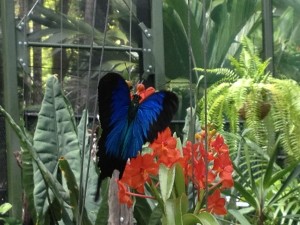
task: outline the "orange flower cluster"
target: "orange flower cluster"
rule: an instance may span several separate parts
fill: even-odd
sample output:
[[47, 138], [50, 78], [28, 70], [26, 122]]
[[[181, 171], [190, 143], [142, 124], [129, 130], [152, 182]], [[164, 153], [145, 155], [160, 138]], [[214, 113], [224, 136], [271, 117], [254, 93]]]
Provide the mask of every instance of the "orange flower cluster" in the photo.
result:
[[222, 215], [226, 214], [227, 212], [225, 208], [225, 199], [220, 197], [220, 190], [233, 187], [233, 180], [232, 176], [233, 170], [233, 165], [230, 158], [229, 153], [228, 146], [224, 143], [224, 139], [221, 135], [217, 134], [215, 130], [213, 130], [208, 133], [207, 141], [207, 145], [208, 151], [205, 150], [205, 132], [203, 132], [196, 134], [197, 143], [193, 145], [189, 141], [183, 149], [184, 157], [186, 161], [183, 168], [185, 168], [186, 178], [192, 181], [198, 190], [204, 190], [207, 186], [212, 193], [208, 196], [207, 207], [210, 212], [215, 214]]
[[[205, 132], [198, 133], [196, 136], [197, 142], [194, 144], [187, 142], [186, 146], [181, 151], [177, 149], [177, 139], [171, 136], [171, 131], [168, 127], [164, 132], [160, 133], [157, 139], [148, 146], [154, 150], [150, 153], [140, 154], [135, 158], [129, 161], [124, 172], [123, 178], [119, 182], [119, 199], [121, 203], [125, 203], [130, 207], [133, 203], [131, 196], [150, 197], [145, 195], [144, 187], [145, 183], [152, 183], [151, 176], [157, 176], [160, 163], [168, 167], [172, 167], [175, 163], [179, 163], [182, 167], [185, 175], [185, 182], [192, 181], [195, 187], [198, 189], [199, 193], [204, 193], [200, 191], [205, 189], [207, 185], [210, 192], [207, 202], [207, 209], [212, 213], [220, 215], [226, 214], [225, 203], [225, 199], [221, 197], [220, 190], [234, 186], [232, 177], [233, 167], [229, 155], [228, 147], [224, 142], [223, 137], [214, 131], [210, 131], [207, 138], [207, 142], [208, 151], [205, 150]], [[138, 193], [133, 193], [129, 192], [125, 184], [132, 189]]]
[[[191, 180], [198, 191], [199, 195], [208, 187], [209, 189], [209, 195], [207, 201], [207, 209], [212, 213], [220, 215], [226, 214], [225, 203], [225, 199], [221, 197], [221, 190], [233, 187], [233, 177], [232, 179], [233, 166], [229, 154], [228, 146], [224, 142], [224, 138], [213, 130], [209, 131], [206, 140], [204, 131], [196, 134], [196, 143], [187, 142], [185, 147], [180, 151], [177, 147], [177, 140], [172, 135], [171, 131], [168, 127], [166, 130], [158, 134], [157, 139], [148, 146], [153, 150], [152, 153], [140, 154], [135, 158], [128, 161], [122, 179], [118, 181], [119, 189], [119, 202], [127, 204], [130, 208], [133, 204], [132, 196], [154, 198], [151, 196], [145, 196], [145, 190], [144, 188], [146, 183], [151, 184], [152, 178], [158, 175], [159, 165], [162, 164], [170, 168], [177, 162], [182, 166], [184, 172], [186, 185]], [[155, 92], [155, 88], [145, 88], [143, 84], [137, 84], [137, 94], [141, 97], [140, 102]], [[134, 193], [130, 192], [128, 187], [136, 191]], [[202, 196], [198, 196], [200, 200]], [[204, 143], [207, 139], [207, 144]]]

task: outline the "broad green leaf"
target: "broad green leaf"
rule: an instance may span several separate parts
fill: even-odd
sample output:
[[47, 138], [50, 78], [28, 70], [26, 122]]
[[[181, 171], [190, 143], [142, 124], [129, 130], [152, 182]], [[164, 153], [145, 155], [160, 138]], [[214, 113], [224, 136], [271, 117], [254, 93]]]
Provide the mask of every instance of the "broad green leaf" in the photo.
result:
[[190, 213], [184, 214], [183, 217], [183, 225], [194, 225], [198, 224], [207, 225], [219, 225], [218, 221], [215, 218], [212, 214], [205, 212], [203, 212], [199, 214], [198, 215]]
[[175, 167], [169, 168], [162, 164], [161, 164], [159, 168], [159, 179], [161, 191], [161, 195], [164, 202], [168, 201], [167, 200], [170, 196], [173, 189], [173, 186], [175, 178]]
[[[79, 193], [78, 186], [76, 182], [75, 176], [72, 171], [68, 162], [62, 156], [59, 160], [59, 167], [62, 172], [62, 173], [66, 180], [67, 185], [70, 195], [70, 205], [73, 212], [73, 220], [76, 221], [77, 219], [77, 215], [80, 213], [81, 209], [83, 213], [82, 218], [80, 222], [84, 225], [90, 225], [91, 223], [88, 218], [87, 213], [85, 207], [82, 208], [84, 209], [79, 208], [78, 201]], [[76, 222], [79, 223], [79, 221]]]
[[181, 197], [179, 199], [179, 205], [177, 206], [180, 206], [180, 210], [182, 215], [188, 212], [189, 208], [189, 200], [186, 194], [184, 192]]
[[183, 220], [182, 218], [183, 214], [187, 212], [188, 210], [188, 199], [185, 193], [183, 193], [181, 197], [174, 199], [175, 205], [175, 218], [176, 224], [180, 224], [181, 225], [183, 224]]
[[168, 199], [165, 203], [165, 214], [163, 217], [163, 224], [173, 225], [183, 225], [183, 214], [187, 212], [188, 208], [188, 199], [186, 195], [184, 194], [182, 194], [182, 196], [178, 198], [174, 199]]
[[[42, 162], [47, 169], [49, 173], [56, 177], [58, 169], [58, 158], [63, 157], [70, 162], [70, 166], [78, 183], [79, 180], [80, 168], [80, 164], [79, 162], [80, 158], [79, 145], [77, 135], [77, 130], [75, 126], [74, 116], [69, 104], [63, 94], [62, 95], [61, 86], [58, 80], [55, 76], [51, 76], [47, 81], [45, 93], [41, 108], [38, 116], [38, 120], [33, 140], [33, 146]], [[43, 218], [49, 206], [49, 202], [48, 201], [52, 199], [52, 194], [49, 192], [47, 180], [45, 180], [40, 170], [36, 164], [33, 164], [34, 172], [34, 181], [35, 185], [34, 192], [34, 199], [36, 206], [38, 220]], [[59, 197], [57, 199], [62, 200]]]
[[175, 187], [176, 196], [179, 197], [186, 193], [185, 181], [183, 169], [179, 163], [176, 163], [175, 166], [175, 179], [174, 183]]
[[0, 206], [0, 214], [2, 215], [8, 212], [12, 207], [13, 206], [9, 203], [5, 203], [1, 205]]
[[230, 209], [227, 211], [236, 218], [240, 223], [240, 224], [247, 225], [251, 225], [247, 219], [242, 215], [244, 214], [241, 214], [238, 210]]
[[219, 225], [219, 224], [215, 217], [211, 214], [207, 212], [202, 212], [197, 215], [197, 216], [200, 220], [203, 225]]
[[176, 220], [176, 204], [173, 199], [168, 199], [165, 203], [165, 212], [166, 212], [164, 216], [163, 217], [163, 225], [177, 225]]
[[[37, 153], [36, 149], [33, 147], [31, 142], [24, 132], [16, 123], [8, 113], [0, 106], [0, 111], [4, 116], [11, 126], [19, 138], [22, 149], [26, 149], [29, 153], [34, 161], [34, 163], [41, 172], [41, 175], [43, 178], [48, 184], [56, 198], [60, 200], [60, 204], [61, 206], [63, 201], [68, 202], [68, 197], [60, 183], [54, 177], [48, 170], [42, 162]], [[41, 219], [44, 220], [44, 218]]]

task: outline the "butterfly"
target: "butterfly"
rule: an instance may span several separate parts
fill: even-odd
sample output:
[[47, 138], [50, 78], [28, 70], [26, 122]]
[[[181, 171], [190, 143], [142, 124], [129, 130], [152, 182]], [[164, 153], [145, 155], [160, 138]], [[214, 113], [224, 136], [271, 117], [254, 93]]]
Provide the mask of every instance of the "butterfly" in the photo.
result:
[[141, 101], [141, 97], [137, 94], [131, 95], [128, 85], [121, 75], [114, 73], [108, 73], [100, 79], [98, 86], [98, 98], [100, 122], [102, 130], [101, 136], [98, 142], [98, 150], [97, 154], [100, 173], [98, 180], [98, 184], [95, 199], [99, 199], [99, 193], [102, 180], [107, 177], [111, 177], [114, 170], [116, 169], [120, 172], [119, 177], [121, 180], [128, 159], [136, 157], [138, 153], [142, 148], [142, 145], [147, 142], [153, 142], [157, 137], [159, 132], [163, 131], [170, 123], [178, 108], [178, 97], [172, 92], [163, 90], [154, 93]]

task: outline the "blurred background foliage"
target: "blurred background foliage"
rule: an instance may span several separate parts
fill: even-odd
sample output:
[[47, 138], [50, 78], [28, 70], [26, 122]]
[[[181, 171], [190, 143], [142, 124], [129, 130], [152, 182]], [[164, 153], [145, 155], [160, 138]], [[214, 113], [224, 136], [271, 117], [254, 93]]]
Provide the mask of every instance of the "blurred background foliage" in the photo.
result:
[[[82, 101], [88, 94], [86, 89], [89, 66], [89, 61], [91, 58], [91, 79], [97, 79], [99, 68], [105, 27], [107, 31], [104, 44], [107, 46], [136, 48], [141, 46], [141, 29], [137, 24], [143, 20], [147, 24], [148, 1], [142, 1], [138, 5], [136, 1], [116, 0], [110, 1], [109, 14], [106, 25], [105, 20], [108, 1], [97, 1], [96, 8], [96, 16], [93, 21], [93, 1], [47, 0], [37, 2], [30, 0], [15, 0], [18, 34], [18, 40], [39, 43], [28, 47], [19, 46], [18, 57], [28, 61], [28, 65], [24, 67], [21, 63], [19, 72], [21, 93], [25, 104], [25, 108], [31, 108], [40, 104], [46, 77], [50, 74], [57, 73], [65, 84], [64, 87], [74, 107], [75, 112], [80, 112], [84, 105]], [[194, 71], [190, 71], [189, 52], [188, 44], [190, 47], [190, 55], [193, 67], [204, 67], [204, 54], [207, 68], [231, 67], [228, 56], [238, 56], [240, 52], [240, 41], [243, 36], [247, 36], [262, 53], [263, 48], [262, 43], [262, 2], [258, 0], [220, 0], [206, 1], [206, 16], [203, 18], [203, 2], [198, 0], [177, 0], [173, 1], [165, 0], [163, 4], [163, 14], [165, 65], [166, 77], [171, 81], [172, 87], [182, 92], [184, 106], [190, 101], [185, 97], [190, 86], [188, 82], [190, 73], [195, 84], [199, 81], [199, 75]], [[275, 76], [285, 76], [299, 81], [299, 3], [295, 1], [285, 1], [273, 0], [274, 58]], [[143, 73], [143, 68], [140, 68], [141, 55], [136, 52], [108, 50], [103, 53], [102, 72], [114, 70], [120, 72], [125, 75]], [[94, 49], [75, 47], [65, 48], [59, 46], [62, 44], [75, 45], [91, 45], [92, 36]], [[209, 86], [218, 80], [218, 76], [208, 76], [207, 81]], [[92, 91], [89, 96], [92, 101], [96, 95]], [[95, 86], [90, 86], [90, 90], [96, 90]], [[133, 11], [130, 16], [130, 7]], [[92, 85], [97, 84], [91, 81]]]
[[[75, 115], [81, 114], [86, 107], [92, 113], [96, 96], [98, 76], [109, 71], [116, 71], [122, 74], [125, 78], [137, 81], [144, 71], [141, 65], [142, 55], [138, 49], [142, 47], [141, 29], [138, 24], [143, 21], [148, 27], [149, 21], [150, 0], [103, 0], [97, 0], [95, 5], [93, 0], [14, 0], [16, 24], [18, 67], [18, 90], [20, 107], [24, 112], [36, 114], [40, 109], [46, 81], [50, 74], [57, 74], [66, 96], [72, 104]], [[168, 87], [177, 93], [180, 99], [180, 109], [176, 119], [183, 120], [192, 97], [193, 104], [202, 97], [206, 87], [213, 87], [223, 81], [222, 74], [209, 73], [205, 82], [201, 73], [191, 68], [203, 68], [212, 69], [219, 68], [236, 69], [232, 63], [232, 57], [239, 59], [242, 52], [241, 40], [246, 36], [255, 48], [255, 54], [265, 62], [262, 29], [262, 0], [171, 0], [163, 0], [163, 16], [165, 73]], [[300, 208], [297, 198], [299, 190], [298, 178], [299, 173], [298, 160], [291, 162], [282, 160], [284, 154], [277, 141], [280, 137], [273, 135], [271, 144], [266, 147], [249, 139], [249, 129], [240, 129], [238, 133], [227, 134], [238, 147], [232, 151], [232, 157], [235, 163], [236, 188], [230, 193], [226, 193], [231, 199], [228, 220], [249, 221], [249, 224], [279, 224], [296, 223]], [[277, 78], [293, 79], [293, 84], [300, 85], [300, 0], [272, 0], [272, 8], [274, 57], [273, 59], [274, 73], [269, 76]], [[3, 105], [3, 91], [2, 48], [0, 48], [0, 104]], [[235, 211], [238, 207], [235, 201], [245, 202], [249, 204], [241, 211]], [[2, 44], [2, 31], [0, 31], [0, 47]], [[299, 108], [299, 102], [291, 105]], [[203, 15], [203, 6], [207, 12]], [[106, 48], [103, 52], [103, 43]]]

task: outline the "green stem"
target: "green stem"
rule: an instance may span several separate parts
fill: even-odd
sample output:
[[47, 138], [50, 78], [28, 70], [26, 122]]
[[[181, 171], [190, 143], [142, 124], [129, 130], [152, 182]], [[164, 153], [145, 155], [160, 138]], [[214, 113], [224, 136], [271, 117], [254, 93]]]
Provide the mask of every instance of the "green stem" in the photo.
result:
[[163, 200], [160, 195], [157, 189], [153, 183], [152, 181], [151, 184], [149, 186], [154, 197], [155, 197], [158, 202], [158, 204], [162, 210], [164, 215], [165, 215], [165, 208]]

